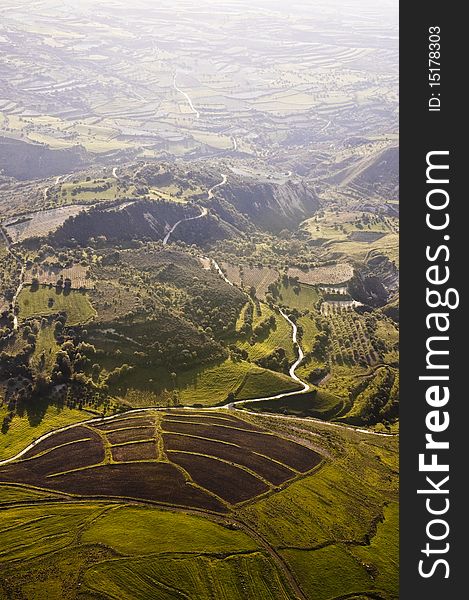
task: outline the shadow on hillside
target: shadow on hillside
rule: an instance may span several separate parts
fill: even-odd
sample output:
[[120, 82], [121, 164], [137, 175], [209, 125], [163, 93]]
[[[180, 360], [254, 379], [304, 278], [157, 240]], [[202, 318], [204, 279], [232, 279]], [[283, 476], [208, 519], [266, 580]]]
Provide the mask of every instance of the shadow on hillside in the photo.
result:
[[26, 401], [22, 401], [18, 407], [17, 412], [18, 416], [22, 417], [27, 416], [29, 424], [32, 427], [39, 425], [42, 421], [46, 413], [50, 403], [50, 399], [43, 397], [33, 397]]

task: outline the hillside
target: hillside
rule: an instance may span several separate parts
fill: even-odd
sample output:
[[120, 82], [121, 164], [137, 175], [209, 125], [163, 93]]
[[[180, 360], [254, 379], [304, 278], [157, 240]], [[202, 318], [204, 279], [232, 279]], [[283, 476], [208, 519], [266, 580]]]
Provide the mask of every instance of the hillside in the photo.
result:
[[318, 197], [307, 185], [290, 182], [282, 184], [258, 183], [254, 181], [244, 179], [230, 178], [223, 195], [227, 202], [232, 204], [236, 211], [246, 216], [258, 227], [272, 231], [277, 232], [285, 228], [291, 228], [316, 212], [320, 205]]
[[77, 147], [61, 149], [52, 149], [40, 144], [35, 144], [0, 136], [0, 170], [6, 175], [21, 180], [37, 179], [52, 176], [61, 175], [83, 167], [91, 162], [91, 157], [83, 147]]
[[399, 378], [398, 16], [394, 2], [298, 2], [174, 0], [24, 0], [0, 4], [0, 600], [397, 600], [399, 593]]

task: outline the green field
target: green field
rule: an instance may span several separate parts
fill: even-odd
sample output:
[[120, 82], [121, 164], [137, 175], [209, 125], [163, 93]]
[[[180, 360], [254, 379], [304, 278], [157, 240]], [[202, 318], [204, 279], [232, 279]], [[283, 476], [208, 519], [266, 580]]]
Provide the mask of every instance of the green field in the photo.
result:
[[297, 325], [301, 326], [303, 330], [303, 336], [301, 340], [301, 344], [303, 349], [305, 353], [311, 352], [314, 346], [314, 343], [318, 330], [317, 326], [314, 319], [315, 318], [308, 315], [300, 317], [297, 321]]
[[331, 211], [325, 210], [322, 216], [310, 218], [304, 222], [304, 229], [310, 234], [312, 238], [321, 241], [323, 245], [332, 256], [338, 254], [360, 260], [364, 260], [370, 251], [377, 250], [398, 263], [398, 250], [397, 219], [382, 216], [370, 213], [363, 213], [344, 210], [340, 211]]
[[350, 552], [346, 545], [331, 545], [315, 550], [286, 550], [281, 553], [298, 576], [308, 597], [315, 600], [328, 600], [342, 597], [353, 592], [358, 593], [374, 589], [373, 581], [365, 569]]
[[248, 554], [235, 554], [220, 557], [208, 555], [197, 555], [189, 556], [175, 554], [161, 557], [115, 560], [102, 563], [88, 570], [85, 574], [84, 582], [88, 588], [113, 600], [147, 600], [154, 598], [160, 600], [171, 600], [177, 598], [196, 600], [210, 600], [214, 599], [239, 600], [246, 598], [256, 598], [266, 600], [293, 600], [293, 596], [287, 591], [280, 575], [266, 554], [262, 552], [253, 552]]
[[0, 485], [0, 503], [18, 502], [16, 506], [4, 506], [2, 513], [0, 567], [3, 597], [23, 597], [44, 600], [51, 598], [75, 599], [78, 589], [84, 598], [98, 597], [108, 600], [146, 600], [152, 598], [199, 600], [261, 598], [271, 600], [293, 600], [295, 596], [287, 579], [287, 568], [310, 600], [329, 600], [354, 593], [360, 598], [368, 593], [387, 600], [397, 600], [398, 556], [398, 494], [396, 470], [399, 464], [396, 439], [373, 436], [298, 419], [277, 419], [265, 416], [243, 415], [247, 419], [285, 437], [299, 435], [324, 454], [325, 460], [312, 474], [296, 479], [293, 483], [238, 508], [223, 518], [118, 502], [46, 501], [53, 495], [23, 486]]
[[372, 250], [377, 251], [386, 256], [398, 265], [399, 263], [399, 254], [398, 250], [399, 242], [399, 237], [397, 234], [387, 233], [380, 239], [370, 243], [353, 241], [339, 241], [328, 244], [328, 251], [332, 254], [339, 253], [357, 261], [363, 261]]
[[0, 528], [0, 534], [2, 538], [2, 550], [0, 554], [0, 562], [36, 557], [67, 547], [74, 541], [80, 527], [90, 519], [97, 517], [103, 509], [96, 504], [78, 505], [57, 505], [49, 504], [44, 507], [38, 506], [14, 507], [2, 512], [2, 520]]
[[[259, 544], [243, 532], [196, 516], [144, 507], [95, 503], [75, 504], [65, 502], [61, 504], [49, 504], [9, 508], [4, 511], [0, 531], [2, 538], [2, 550], [0, 554], [0, 573], [4, 586], [22, 592], [22, 597], [74, 599], [79, 579], [82, 592], [101, 593], [104, 598], [116, 600], [183, 597], [197, 599], [228, 598], [264, 598], [274, 600], [291, 600], [292, 596], [283, 577], [266, 552], [260, 550]], [[13, 568], [14, 561], [28, 559], [27, 567]]]
[[42, 287], [34, 291], [30, 288], [26, 288], [22, 290], [18, 298], [19, 312], [19, 317], [22, 322], [31, 317], [46, 316], [56, 314], [63, 311], [67, 314], [67, 325], [76, 325], [82, 323], [86, 323], [94, 317], [96, 313], [91, 304], [86, 294], [75, 291], [64, 292], [63, 290], [58, 291], [56, 288]]
[[377, 573], [376, 580], [376, 585], [389, 593], [390, 598], [397, 588], [398, 590], [399, 580], [399, 567], [397, 559], [399, 552], [399, 507], [397, 503], [392, 503], [384, 508], [384, 521], [377, 526], [377, 532], [371, 541], [370, 546], [354, 547], [352, 550], [353, 554], [361, 561], [368, 564], [374, 565]]
[[25, 0], [1, 4], [0, 178], [0, 600], [399, 600], [399, 109], [397, 12], [393, 3], [335, 2], [194, 2]]
[[272, 315], [275, 317], [275, 327], [271, 329], [269, 335], [252, 344], [247, 340], [238, 341], [237, 345], [248, 352], [250, 359], [254, 361], [265, 357], [272, 353], [276, 348], [281, 347], [285, 349], [288, 359], [293, 362], [296, 357], [295, 352], [293, 347], [291, 326], [286, 321], [280, 314], [270, 309], [267, 305], [261, 304], [262, 313], [260, 317], [254, 312], [253, 326], [255, 327], [259, 321], [268, 318]]
[[244, 323], [244, 316], [247, 309], [250, 305], [253, 305], [254, 311], [253, 309], [253, 314], [255, 318], [256, 314], [253, 302], [250, 299], [242, 308], [236, 323], [236, 331], [239, 332]]
[[215, 553], [219, 552], [232, 553], [240, 551], [255, 551], [259, 546], [243, 532], [228, 529], [201, 517], [187, 514], [156, 510], [147, 507], [120, 506], [108, 511], [85, 530], [81, 538], [82, 543], [102, 543], [122, 554], [133, 555], [152, 554], [155, 550], [155, 541], [157, 541], [158, 553]]
[[330, 420], [344, 408], [344, 401], [340, 398], [320, 389], [317, 389], [305, 394], [299, 394], [276, 400], [268, 400], [252, 403], [247, 402], [242, 406], [250, 411], [276, 413], [293, 415], [301, 417], [312, 417]]
[[14, 485], [0, 485], [0, 504], [12, 502], [24, 502], [30, 500], [41, 500], [53, 497], [59, 497], [59, 496], [50, 491], [43, 491], [26, 486]]
[[[15, 455], [25, 447], [40, 436], [53, 430], [71, 424], [86, 420], [91, 417], [88, 413], [73, 409], [59, 409], [53, 406], [46, 406], [42, 407], [26, 410], [22, 416], [15, 415], [6, 433], [0, 433], [0, 459], [6, 459]], [[0, 406], [0, 419], [2, 422], [8, 411], [6, 406]]]
[[[51, 372], [55, 363], [56, 353], [60, 348], [55, 338], [53, 328], [52, 326], [48, 325], [40, 328], [36, 338], [35, 348], [31, 360], [32, 365], [36, 370], [50, 375]], [[41, 364], [41, 356], [44, 351], [44, 359]]]
[[[86, 181], [80, 181], [77, 183], [64, 183], [60, 185], [59, 200], [59, 204], [72, 204], [78, 202], [90, 202], [96, 200], [114, 200], [117, 196], [117, 182], [115, 178]], [[100, 188], [109, 186], [109, 188], [101, 190]]]
[[127, 374], [115, 392], [124, 396], [131, 405], [137, 407], [154, 405], [160, 403], [165, 404], [168, 395], [172, 397], [175, 392], [178, 403], [186, 405], [198, 405], [211, 406], [224, 402], [230, 393], [234, 394], [236, 399], [243, 399], [271, 395], [285, 391], [298, 390], [298, 386], [289, 376], [264, 369], [246, 361], [235, 362], [229, 359], [218, 365], [184, 371], [177, 374], [175, 381], [172, 380], [169, 373], [163, 369], [137, 367]]
[[[351, 432], [334, 432], [325, 426], [335, 444], [344, 451], [342, 458], [328, 463], [313, 476], [298, 481], [277, 494], [245, 508], [241, 512], [264, 538], [281, 549], [281, 553], [295, 573], [308, 598], [323, 600], [345, 596], [353, 592], [358, 595], [372, 592], [387, 600], [398, 598], [398, 513], [396, 480], [389, 476], [387, 469], [396, 469], [398, 465], [397, 447], [394, 441], [375, 437], [368, 441]], [[313, 426], [306, 423], [302, 426], [304, 434]], [[283, 426], [271, 421], [276, 428]]]
[[291, 308], [295, 308], [301, 311], [306, 310], [313, 310], [315, 305], [320, 297], [318, 292], [315, 287], [309, 286], [304, 284], [292, 285], [291, 283], [288, 285], [281, 283], [279, 287], [279, 295], [276, 299], [276, 302]]
[[[348, 455], [329, 461], [313, 475], [292, 483], [289, 487], [239, 511], [255, 526], [256, 530], [274, 545], [296, 548], [313, 548], [330, 541], [352, 540], [361, 543], [373, 532], [373, 523], [382, 518], [384, 507], [390, 500], [397, 501], [397, 488], [395, 479], [389, 477], [390, 469], [397, 467], [396, 441], [376, 438], [367, 443], [359, 433], [346, 432], [334, 436], [335, 429], [324, 426], [331, 436]], [[390, 450], [388, 458], [392, 460], [392, 467], [376, 459], [375, 447], [382, 448], [383, 444]], [[295, 420], [295, 426], [301, 427], [304, 432], [317, 430], [317, 426], [307, 422], [300, 425]], [[275, 428], [285, 426], [271, 421]], [[357, 449], [357, 440], [361, 443]]]
[[301, 389], [299, 384], [287, 376], [279, 373], [264, 369], [250, 371], [244, 381], [243, 384], [236, 394], [236, 400], [242, 400], [252, 398], [266, 397], [283, 392]]

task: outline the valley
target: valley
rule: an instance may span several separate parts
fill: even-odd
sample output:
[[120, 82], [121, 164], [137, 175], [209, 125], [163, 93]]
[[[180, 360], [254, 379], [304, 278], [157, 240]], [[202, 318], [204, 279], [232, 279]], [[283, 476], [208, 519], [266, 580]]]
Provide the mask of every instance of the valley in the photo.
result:
[[270, 600], [396, 600], [398, 596], [399, 266], [397, 22], [393, 3], [320, 2], [316, 3], [227, 2], [215, 7], [213, 0], [152, 3], [136, 0], [131, 7], [121, 0], [27, 2], [0, 8], [0, 397], [0, 599], [198, 600], [260, 598]]

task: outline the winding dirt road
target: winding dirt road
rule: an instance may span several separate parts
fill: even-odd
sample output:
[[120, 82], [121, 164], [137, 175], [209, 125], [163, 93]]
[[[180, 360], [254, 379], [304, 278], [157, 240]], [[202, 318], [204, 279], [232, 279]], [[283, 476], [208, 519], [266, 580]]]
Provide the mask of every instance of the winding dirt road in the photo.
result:
[[[20, 266], [21, 269], [20, 273], [19, 284], [12, 299], [11, 303], [14, 307], [17, 301], [18, 297], [24, 286], [25, 266], [22, 260], [15, 252], [12, 248], [10, 241], [4, 231], [2, 226], [0, 226], [0, 231], [5, 243], [8, 252], [12, 255], [15, 260]], [[16, 315], [14, 315], [13, 326], [14, 330], [18, 330], [18, 319]]]
[[179, 225], [183, 222], [199, 219], [207, 215], [209, 210], [205, 207], [199, 207], [201, 211], [199, 215], [179, 220], [172, 226], [165, 236], [163, 240], [163, 245], [167, 245], [171, 235]]
[[[302, 390], [281, 393], [272, 396], [250, 399], [249, 402], [259, 402], [283, 398], [310, 391], [311, 386], [297, 376], [296, 371], [304, 358], [304, 352], [298, 341], [298, 330], [296, 325], [283, 309], [278, 307], [279, 312], [292, 329], [292, 339], [298, 354], [297, 358], [291, 366], [289, 370], [290, 377], [302, 386]], [[122, 417], [121, 413], [109, 416], [93, 418], [59, 428], [41, 436], [13, 457], [0, 461], [0, 466], [14, 461], [20, 458], [40, 442], [55, 434], [60, 433], [77, 426], [107, 421]], [[312, 422], [331, 427], [362, 433], [368, 435], [391, 437], [396, 437], [397, 434], [382, 433], [338, 423], [334, 423], [311, 417], [297, 417], [266, 412], [265, 415], [280, 419], [304, 422]], [[203, 411], [233, 410], [239, 405], [245, 404], [247, 400], [241, 400], [214, 407], [195, 408], [191, 406], [181, 406], [180, 409]], [[183, 219], [174, 224], [163, 240], [163, 245], [167, 244], [170, 236], [181, 222], [198, 219], [208, 214], [208, 210], [201, 206], [201, 214], [187, 219]], [[154, 411], [167, 411], [167, 407], [146, 407], [148, 408], [132, 409], [125, 412], [126, 415]], [[234, 287], [233, 283], [228, 279], [215, 259], [211, 258], [210, 260], [217, 273], [222, 277], [227, 284]], [[212, 198], [214, 190], [226, 183], [227, 177], [223, 174], [222, 181], [210, 188], [207, 194], [208, 198]], [[10, 250], [18, 261], [19, 260], [10, 249], [9, 240], [0, 226], [0, 230]], [[246, 413], [259, 416], [255, 411], [242, 410]], [[22, 282], [17, 291], [15, 299], [23, 287]]]
[[[163, 240], [163, 245], [167, 245], [171, 235], [179, 225], [183, 222], [199, 219], [208, 215], [208, 211], [207, 207], [199, 206], [200, 211], [201, 211], [199, 215], [192, 217], [185, 218], [178, 221], [171, 227], [165, 236]], [[216, 184], [209, 189], [207, 193], [207, 198], [212, 199], [214, 195], [213, 193], [215, 189], [222, 186], [226, 184], [227, 179], [226, 175], [222, 174], [222, 181]]]
[[176, 83], [177, 73], [174, 74], [173, 83], [174, 89], [183, 95], [186, 99], [189, 105], [191, 110], [195, 115], [198, 120], [200, 118], [200, 114], [194, 106], [192, 100], [188, 94], [178, 87]]

